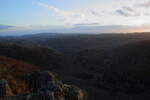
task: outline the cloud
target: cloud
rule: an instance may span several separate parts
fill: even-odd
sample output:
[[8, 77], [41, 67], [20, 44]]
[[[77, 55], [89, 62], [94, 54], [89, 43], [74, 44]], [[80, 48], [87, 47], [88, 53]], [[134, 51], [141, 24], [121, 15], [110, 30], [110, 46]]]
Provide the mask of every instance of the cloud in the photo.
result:
[[5, 25], [0, 25], [0, 30], [8, 29], [13, 27], [15, 26]]
[[124, 6], [120, 8], [115, 11], [116, 13], [123, 16], [130, 17], [140, 16], [141, 14], [139, 11], [134, 8], [128, 6]]
[[133, 12], [136, 11], [132, 8], [128, 6], [121, 7], [123, 8], [123, 9], [129, 12]]
[[143, 7], [150, 7], [150, 1], [147, 2], [138, 4], [138, 6]]
[[119, 10], [114, 11], [120, 15], [125, 16], [131, 16], [131, 14], [121, 9], [117, 9]]
[[146, 12], [143, 14], [146, 16], [150, 16], [150, 13]]
[[58, 19], [66, 24], [74, 25], [77, 24], [87, 24], [100, 23], [101, 21], [100, 14], [101, 16], [100, 12], [98, 12], [92, 9], [89, 10], [89, 9], [81, 11], [73, 11], [63, 10], [53, 6], [43, 3], [38, 3], [39, 6], [46, 8], [53, 12]]
[[75, 28], [77, 26], [96, 26], [100, 24], [98, 23], [91, 23], [89, 24], [74, 24]]
[[101, 17], [101, 14], [100, 13], [96, 11], [91, 9], [92, 10], [88, 10], [91, 14], [97, 16], [97, 17]]
[[[128, 2], [121, 2], [117, 4], [116, 2], [115, 5], [116, 5], [115, 7], [107, 6], [91, 6], [87, 8], [84, 9], [84, 8], [73, 10], [67, 10], [61, 9], [57, 7], [49, 5], [45, 3], [38, 3], [38, 5], [42, 7], [50, 10], [56, 19], [56, 20], [62, 22], [60, 23], [67, 26], [88, 25], [96, 25], [97, 23], [97, 26], [102, 25], [137, 25], [135, 24], [139, 25], [145, 24], [145, 21], [138, 21], [135, 19], [139, 19], [140, 20], [144, 17], [145, 19], [145, 16], [148, 17], [150, 16], [149, 12], [150, 10], [149, 10], [145, 8], [137, 7], [136, 4], [142, 3], [138, 1], [136, 3], [135, 0], [128, 0]], [[115, 20], [117, 19], [118, 21], [116, 22]], [[133, 22], [135, 23], [130, 23]], [[140, 22], [140, 24], [138, 23]]]

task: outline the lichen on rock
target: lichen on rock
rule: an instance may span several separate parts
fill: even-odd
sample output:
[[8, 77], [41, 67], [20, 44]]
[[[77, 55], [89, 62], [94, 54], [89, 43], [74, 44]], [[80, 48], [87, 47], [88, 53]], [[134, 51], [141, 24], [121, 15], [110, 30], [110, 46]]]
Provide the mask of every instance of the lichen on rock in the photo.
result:
[[58, 77], [58, 76], [51, 72], [47, 71], [36, 71], [29, 74], [25, 75], [25, 80], [27, 85], [30, 90], [30, 92], [28, 93], [24, 93], [16, 95], [11, 94], [11, 89], [9, 88], [10, 89], [9, 92], [5, 92], [5, 90], [8, 91], [8, 89], [9, 85], [3, 79], [2, 83], [0, 80], [0, 89], [3, 89], [2, 95], [6, 96], [5, 100], [87, 100], [87, 96], [86, 92], [85, 92], [81, 89], [75, 86], [71, 85], [64, 84]]

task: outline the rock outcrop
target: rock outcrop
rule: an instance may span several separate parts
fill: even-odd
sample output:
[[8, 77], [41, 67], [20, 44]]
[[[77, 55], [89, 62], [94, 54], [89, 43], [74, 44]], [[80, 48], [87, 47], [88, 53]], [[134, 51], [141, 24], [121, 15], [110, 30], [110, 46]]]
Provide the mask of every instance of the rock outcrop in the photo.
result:
[[4, 97], [4, 100], [86, 100], [88, 99], [87, 96], [86, 92], [75, 86], [71, 85], [63, 84], [63, 83], [58, 77], [58, 76], [53, 73], [48, 71], [44, 71], [40, 72], [41, 71], [38, 71], [25, 75], [25, 80], [27, 85], [30, 90], [30, 92], [29, 93], [25, 93], [14, 95], [10, 92], [11, 91], [10, 89], [7, 93], [8, 89], [9, 88], [5, 88], [10, 86], [6, 84], [8, 83], [4, 80], [0, 81], [0, 89], [2, 92], [0, 91], [0, 94], [3, 99]]
[[12, 96], [13, 94], [9, 86], [7, 81], [5, 80], [0, 80], [0, 97], [3, 98], [7, 96]]

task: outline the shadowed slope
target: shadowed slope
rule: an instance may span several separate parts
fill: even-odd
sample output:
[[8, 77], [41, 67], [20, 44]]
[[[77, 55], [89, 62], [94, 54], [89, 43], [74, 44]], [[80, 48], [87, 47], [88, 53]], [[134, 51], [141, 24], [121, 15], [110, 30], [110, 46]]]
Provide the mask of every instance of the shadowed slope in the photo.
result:
[[17, 93], [28, 92], [27, 86], [26, 85], [23, 80], [23, 77], [21, 77], [25, 74], [29, 73], [33, 71], [40, 70], [41, 68], [30, 64], [24, 63], [26, 62], [16, 60], [11, 58], [5, 57], [0, 56], [0, 79], [4, 79], [8, 81], [9, 84], [12, 89], [12, 92], [16, 94]]
[[0, 44], [0, 54], [1, 56], [5, 56], [28, 62], [35, 65], [52, 68], [52, 67], [55, 68], [59, 68], [63, 67], [63, 66], [65, 63], [65, 58], [62, 54], [51, 49], [46, 48], [44, 47], [32, 46], [28, 47], [24, 46], [24, 47], [19, 45], [11, 44]]

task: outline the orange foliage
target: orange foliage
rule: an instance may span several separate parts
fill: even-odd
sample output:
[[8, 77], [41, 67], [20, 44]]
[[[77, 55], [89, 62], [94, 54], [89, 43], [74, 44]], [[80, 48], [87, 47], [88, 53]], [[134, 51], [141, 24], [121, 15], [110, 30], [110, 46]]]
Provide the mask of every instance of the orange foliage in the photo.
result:
[[24, 79], [23, 81], [23, 75], [24, 75], [33, 71], [40, 70], [42, 70], [42, 68], [35, 66], [31, 64], [28, 64], [22, 61], [16, 60], [11, 58], [0, 56], [0, 79], [4, 79], [7, 80], [13, 93], [16, 94], [21, 93], [25, 93], [29, 92], [29, 89], [27, 88], [27, 84], [26, 86]]

